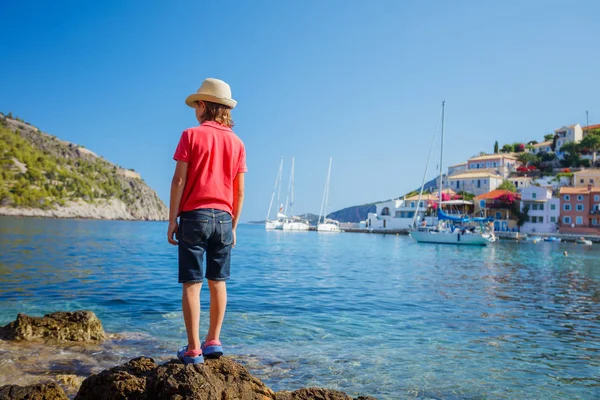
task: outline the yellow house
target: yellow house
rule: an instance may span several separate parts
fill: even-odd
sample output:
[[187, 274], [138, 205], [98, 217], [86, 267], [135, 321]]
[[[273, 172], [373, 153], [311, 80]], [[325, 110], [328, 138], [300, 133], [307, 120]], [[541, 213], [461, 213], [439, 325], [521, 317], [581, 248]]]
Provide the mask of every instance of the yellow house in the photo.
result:
[[600, 188], [600, 169], [588, 169], [580, 171], [574, 173], [573, 182], [575, 187], [586, 187], [591, 184], [594, 188]]

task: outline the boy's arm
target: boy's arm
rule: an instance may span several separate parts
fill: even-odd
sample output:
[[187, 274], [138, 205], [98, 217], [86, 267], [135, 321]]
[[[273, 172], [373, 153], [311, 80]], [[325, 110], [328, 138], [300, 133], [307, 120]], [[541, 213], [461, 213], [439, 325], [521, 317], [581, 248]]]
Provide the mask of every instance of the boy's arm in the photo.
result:
[[173, 236], [177, 236], [178, 229], [177, 218], [179, 212], [181, 200], [187, 178], [188, 163], [183, 161], [177, 161], [176, 167], [171, 184], [170, 197], [169, 225], [167, 234], [169, 243], [176, 245], [178, 244], [177, 240], [173, 239]]
[[236, 230], [239, 220], [243, 206], [244, 198], [244, 173], [238, 173], [234, 179], [233, 192], [233, 201], [234, 213], [233, 218], [232, 225], [234, 236], [233, 246], [235, 246], [236, 238]]

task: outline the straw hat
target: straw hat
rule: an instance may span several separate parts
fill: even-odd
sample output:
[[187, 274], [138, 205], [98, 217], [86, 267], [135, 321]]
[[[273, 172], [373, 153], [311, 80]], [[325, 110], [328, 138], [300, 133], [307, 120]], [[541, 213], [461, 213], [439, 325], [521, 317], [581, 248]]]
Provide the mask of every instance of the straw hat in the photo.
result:
[[227, 106], [233, 109], [236, 106], [237, 102], [232, 98], [230, 86], [225, 82], [221, 80], [213, 78], [208, 78], [203, 81], [201, 86], [196, 93], [189, 95], [184, 102], [190, 107], [195, 108], [195, 102], [200, 101], [207, 101]]

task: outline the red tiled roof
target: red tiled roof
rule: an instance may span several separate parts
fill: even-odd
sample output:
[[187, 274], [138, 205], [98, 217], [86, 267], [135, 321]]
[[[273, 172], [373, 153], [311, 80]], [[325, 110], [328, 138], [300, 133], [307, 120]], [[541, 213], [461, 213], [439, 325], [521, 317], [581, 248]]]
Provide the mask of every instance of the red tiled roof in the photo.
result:
[[494, 200], [506, 195], [510, 195], [514, 197], [515, 198], [519, 199], [521, 198], [520, 194], [512, 192], [508, 190], [506, 190], [497, 189], [490, 192], [475, 197], [475, 200]]
[[561, 187], [560, 190], [560, 194], [581, 194], [596, 193], [600, 192], [600, 188], [596, 188], [592, 187], [590, 191], [587, 186], [585, 187]]
[[597, 124], [595, 125], [588, 126], [581, 128], [585, 131], [589, 130], [600, 129], [600, 124]]

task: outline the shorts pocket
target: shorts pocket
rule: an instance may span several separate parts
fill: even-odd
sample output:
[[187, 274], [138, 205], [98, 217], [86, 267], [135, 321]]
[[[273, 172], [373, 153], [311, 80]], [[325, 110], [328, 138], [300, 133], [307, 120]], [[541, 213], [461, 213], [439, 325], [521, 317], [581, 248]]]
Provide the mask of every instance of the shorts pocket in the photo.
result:
[[219, 221], [221, 232], [221, 242], [224, 246], [228, 246], [232, 245], [233, 241], [232, 224], [232, 220], [227, 220], [229, 221]]
[[181, 239], [185, 242], [190, 245], [194, 245], [200, 243], [207, 242], [212, 232], [211, 225], [208, 220], [195, 220], [181, 219], [180, 223], [181, 235]]

